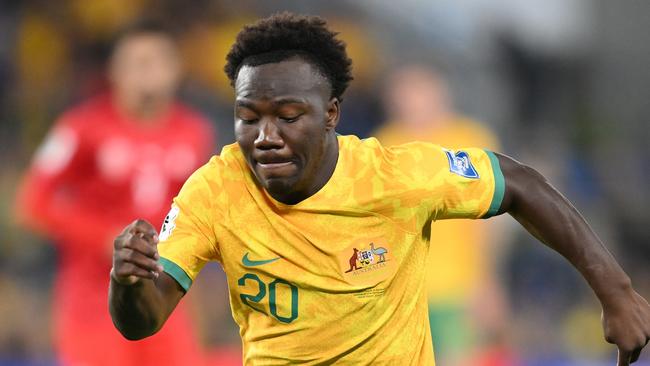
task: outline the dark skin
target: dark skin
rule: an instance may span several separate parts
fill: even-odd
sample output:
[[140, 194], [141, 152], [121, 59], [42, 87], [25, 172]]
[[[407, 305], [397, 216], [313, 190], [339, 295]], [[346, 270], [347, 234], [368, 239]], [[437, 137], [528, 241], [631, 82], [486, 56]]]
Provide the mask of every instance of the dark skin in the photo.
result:
[[[295, 58], [280, 62], [251, 67], [243, 66], [236, 81], [235, 128], [237, 140], [257, 181], [274, 199], [287, 204], [294, 204], [308, 198], [325, 185], [333, 173], [338, 157], [338, 145], [334, 131], [340, 115], [339, 101], [331, 96], [329, 83], [309, 62]], [[509, 213], [538, 239], [565, 257], [585, 278], [602, 304], [605, 339], [619, 348], [618, 366], [625, 366], [637, 360], [641, 351], [650, 338], [650, 305], [633, 290], [630, 280], [579, 213], [546, 179], [534, 170], [504, 155], [497, 154], [505, 180], [505, 195], [499, 213]], [[149, 223], [139, 220], [130, 225], [116, 238], [109, 296], [109, 308], [116, 326], [127, 339], [140, 339], [158, 332], [184, 294], [180, 285], [159, 267], [156, 230]]]
[[327, 183], [334, 171], [338, 157], [338, 144], [334, 130], [339, 120], [339, 102], [337, 98], [330, 98], [331, 88], [327, 79], [319, 74], [312, 65], [297, 57], [283, 62], [255, 67], [243, 66], [239, 72], [235, 87], [236, 94], [235, 109], [235, 135], [250, 168], [259, 182], [274, 199], [287, 204], [295, 204], [314, 194]]

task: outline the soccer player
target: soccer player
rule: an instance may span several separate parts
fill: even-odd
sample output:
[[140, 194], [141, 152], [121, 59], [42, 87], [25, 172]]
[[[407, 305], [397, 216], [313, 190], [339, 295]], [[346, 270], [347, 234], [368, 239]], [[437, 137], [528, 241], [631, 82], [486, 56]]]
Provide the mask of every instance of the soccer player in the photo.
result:
[[212, 126], [195, 111], [176, 101], [174, 96], [180, 77], [180, 61], [173, 37], [161, 26], [151, 21], [141, 21], [123, 31], [116, 41], [110, 60], [109, 75], [112, 87], [110, 92], [91, 98], [63, 114], [39, 151], [25, 178], [18, 201], [20, 213], [26, 223], [56, 242], [59, 258], [59, 267], [55, 284], [53, 309], [54, 329], [54, 348], [62, 365], [162, 365], [197, 364], [201, 362], [198, 341], [183, 306], [169, 321], [169, 327], [157, 335], [138, 344], [125, 340], [115, 329], [107, 312], [106, 274], [111, 268], [112, 240], [134, 216], [161, 223], [169, 207], [168, 203], [187, 178], [211, 154], [214, 138]]
[[602, 303], [606, 339], [618, 345], [620, 366], [635, 360], [650, 336], [650, 305], [633, 290], [628, 277], [572, 205], [536, 171], [504, 155], [474, 148], [451, 151], [429, 143], [412, 143], [386, 149], [375, 139], [360, 140], [353, 136], [338, 136], [335, 129], [339, 121], [342, 96], [351, 78], [351, 64], [343, 45], [322, 19], [280, 13], [242, 29], [227, 58], [226, 71], [235, 89], [234, 107], [236, 144], [228, 146], [190, 177], [175, 199], [159, 235], [146, 220], [136, 220], [115, 239], [109, 294], [109, 309], [116, 327], [129, 339], [142, 339], [158, 332], [208, 260], [219, 261], [227, 274], [233, 316], [240, 327], [246, 365], [305, 364], [336, 364], [430, 365], [435, 364], [428, 321], [424, 275], [432, 221], [453, 218], [486, 218], [508, 212], [534, 235], [567, 258], [581, 272]]

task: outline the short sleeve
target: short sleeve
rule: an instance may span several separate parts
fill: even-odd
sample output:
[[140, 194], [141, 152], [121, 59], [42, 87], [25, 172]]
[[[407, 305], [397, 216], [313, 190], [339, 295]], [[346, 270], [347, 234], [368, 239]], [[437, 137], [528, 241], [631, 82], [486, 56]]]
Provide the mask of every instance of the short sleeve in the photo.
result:
[[433, 144], [415, 143], [408, 147], [417, 158], [414, 169], [418, 171], [414, 176], [418, 178], [415, 184], [420, 192], [425, 192], [431, 219], [435, 220], [461, 218], [487, 218], [495, 215], [499, 210], [504, 194], [505, 187], [504, 180], [497, 157], [493, 152], [479, 148], [467, 148], [456, 150], [447, 149]]
[[188, 291], [199, 272], [207, 262], [213, 260], [220, 261], [220, 255], [216, 238], [212, 227], [218, 215], [211, 205], [211, 196], [212, 188], [204, 176], [208, 169], [206, 165], [198, 170], [188, 179], [179, 193], [174, 199], [170, 210], [163, 223], [159, 237], [158, 249], [160, 256], [160, 262], [165, 272], [175, 279], [185, 291]]

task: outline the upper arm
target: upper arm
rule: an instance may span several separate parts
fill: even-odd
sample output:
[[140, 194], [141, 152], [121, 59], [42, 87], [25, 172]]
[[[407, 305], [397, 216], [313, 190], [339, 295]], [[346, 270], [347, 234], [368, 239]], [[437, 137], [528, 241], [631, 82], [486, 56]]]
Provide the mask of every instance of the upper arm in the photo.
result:
[[431, 211], [432, 220], [463, 218], [486, 218], [496, 215], [502, 202], [504, 190], [503, 178], [497, 158], [492, 152], [477, 148], [466, 148], [454, 151], [430, 144], [423, 144], [414, 151], [420, 155], [420, 160], [416, 165], [412, 174], [417, 177], [414, 181], [414, 186], [422, 188], [428, 201], [427, 209]]
[[213, 260], [220, 261], [220, 255], [218, 245], [213, 228], [214, 223], [220, 219], [212, 198], [212, 188], [203, 175], [206, 169], [205, 165], [192, 175], [185, 184], [176, 198], [169, 213], [165, 219], [160, 234], [160, 241], [158, 245], [161, 263], [167, 275], [174, 279], [184, 292], [188, 291], [196, 277], [206, 263]]
[[500, 153], [498, 157], [504, 175], [505, 185], [504, 199], [498, 212], [499, 214], [507, 212], [535, 237], [545, 243], [558, 242], [559, 238], [566, 237], [568, 221], [580, 216], [569, 201], [549, 183], [547, 179], [534, 169]]
[[520, 210], [525, 199], [533, 202], [544, 198], [540, 197], [542, 190], [536, 189], [541, 184], [547, 183], [546, 179], [534, 169], [506, 155], [495, 153], [498, 158], [499, 163], [504, 179], [505, 188], [502, 202], [498, 210], [497, 214], [508, 212], [514, 215]]
[[186, 292], [177, 281], [167, 273], [162, 272], [158, 278], [154, 282], [161, 299], [161, 303], [163, 304], [165, 313], [163, 319], [167, 319]]

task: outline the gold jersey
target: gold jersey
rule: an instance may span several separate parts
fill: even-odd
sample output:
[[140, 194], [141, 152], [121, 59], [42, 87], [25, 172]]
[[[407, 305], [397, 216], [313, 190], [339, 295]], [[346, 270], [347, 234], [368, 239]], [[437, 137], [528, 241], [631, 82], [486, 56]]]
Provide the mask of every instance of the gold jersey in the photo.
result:
[[452, 151], [429, 143], [414, 143], [385, 148], [375, 139], [360, 140], [353, 136], [338, 136], [339, 156], [333, 176], [316, 194], [294, 205], [287, 205], [274, 200], [256, 181], [237, 144], [229, 145], [191, 176], [175, 199], [160, 235], [159, 251], [164, 269], [187, 291], [206, 262], [214, 260], [221, 264], [227, 276], [232, 314], [240, 329], [245, 365], [328, 364], [353, 365], [434, 365], [434, 359], [428, 320], [425, 276], [431, 224], [436, 219], [489, 217], [497, 212], [504, 194], [504, 181], [495, 154], [474, 148]]
[[[493, 235], [489, 231], [489, 222], [460, 220], [447, 220], [435, 223], [432, 227], [431, 245], [429, 253], [428, 271], [426, 275], [427, 288], [430, 305], [455, 306], [465, 306], [480, 287], [485, 278], [493, 276], [490, 262], [494, 254], [490, 252], [490, 239]], [[414, 141], [433, 142], [452, 149], [470, 146], [492, 149], [498, 149], [498, 139], [488, 128], [476, 121], [463, 116], [454, 116], [440, 125], [433, 125], [417, 131], [407, 129], [402, 122], [395, 121], [385, 124], [373, 134], [385, 147]]]

